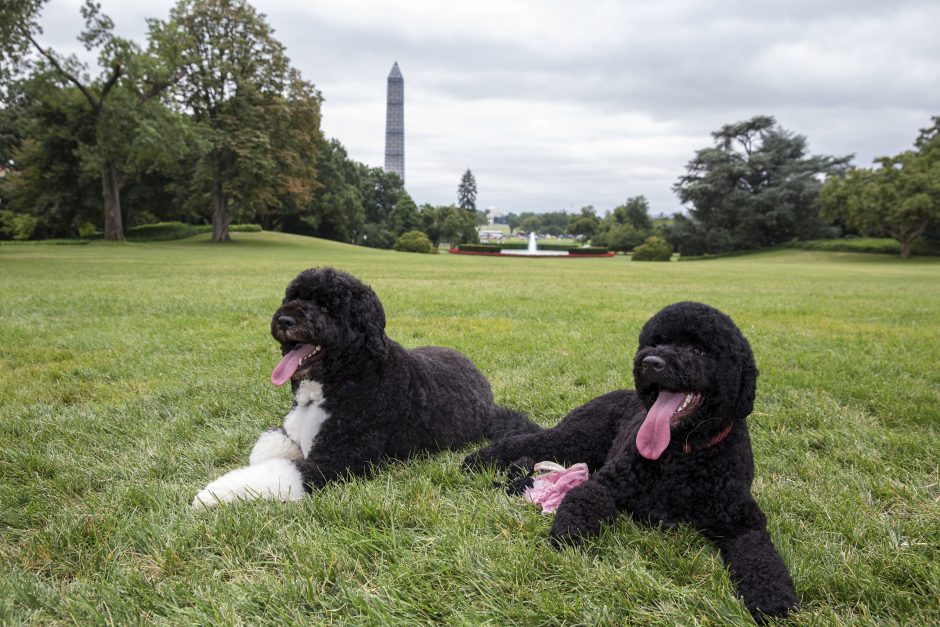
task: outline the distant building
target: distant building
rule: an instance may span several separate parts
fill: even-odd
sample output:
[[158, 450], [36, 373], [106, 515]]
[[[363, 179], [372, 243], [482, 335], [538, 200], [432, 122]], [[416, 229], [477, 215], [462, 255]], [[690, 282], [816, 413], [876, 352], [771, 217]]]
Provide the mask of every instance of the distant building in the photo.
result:
[[497, 211], [495, 207], [489, 207], [486, 211], [486, 215], [489, 226], [490, 225], [502, 223], [505, 223], [504, 217], [501, 213]]
[[403, 110], [404, 94], [403, 78], [396, 61], [388, 77], [387, 84], [387, 111], [386, 120], [385, 171], [397, 173], [404, 180], [405, 176], [404, 159], [404, 115]]

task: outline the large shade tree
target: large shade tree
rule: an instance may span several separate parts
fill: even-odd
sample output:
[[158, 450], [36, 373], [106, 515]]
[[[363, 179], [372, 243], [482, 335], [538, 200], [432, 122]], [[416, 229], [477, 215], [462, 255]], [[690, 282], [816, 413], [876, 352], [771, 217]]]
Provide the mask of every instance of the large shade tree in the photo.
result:
[[901, 257], [909, 257], [913, 243], [931, 226], [940, 222], [940, 117], [934, 117], [932, 126], [922, 130], [915, 143], [915, 148], [895, 156], [877, 158], [873, 168], [854, 168], [842, 176], [828, 179], [820, 197], [824, 217], [867, 235], [887, 235], [899, 242]]
[[818, 215], [816, 200], [824, 177], [845, 170], [851, 158], [808, 154], [807, 138], [782, 129], [771, 116], [757, 116], [747, 121], [726, 125], [712, 134], [715, 145], [698, 151], [674, 187], [680, 201], [688, 207], [688, 217], [679, 215], [673, 228], [666, 230], [667, 238], [684, 254], [718, 253], [731, 250], [766, 247], [797, 238], [811, 238], [819, 235], [824, 227]]
[[282, 46], [261, 14], [243, 0], [181, 0], [171, 13], [170, 31], [175, 35], [182, 77], [173, 90], [173, 103], [194, 120], [203, 148], [196, 164], [194, 199], [210, 201], [214, 241], [227, 241], [233, 214], [257, 216], [281, 207], [286, 202], [301, 204], [310, 200], [314, 190], [317, 147], [322, 146], [319, 124], [320, 94], [292, 68]]
[[[133, 41], [115, 35], [113, 21], [101, 12], [99, 3], [86, 0], [81, 9], [85, 27], [78, 37], [88, 51], [97, 50], [100, 73], [95, 77], [89, 77], [87, 64], [79, 62], [74, 56], [65, 57], [41, 43], [41, 29], [38, 22], [44, 0], [8, 0], [0, 11], [0, 75], [6, 86], [12, 75], [26, 66], [34, 65], [40, 73], [77, 88], [90, 111], [94, 129], [93, 139], [87, 143], [86, 157], [94, 161], [100, 176], [104, 210], [105, 240], [124, 240], [121, 204], [122, 166], [129, 162], [132, 150], [140, 150], [140, 129], [154, 118], [147, 104], [179, 78], [171, 46], [169, 51], [158, 51], [153, 45], [146, 51]], [[163, 24], [156, 20], [148, 20], [151, 37], [162, 30]], [[164, 36], [164, 42], [171, 44], [173, 39]], [[3, 95], [8, 97], [10, 89], [4, 88]]]

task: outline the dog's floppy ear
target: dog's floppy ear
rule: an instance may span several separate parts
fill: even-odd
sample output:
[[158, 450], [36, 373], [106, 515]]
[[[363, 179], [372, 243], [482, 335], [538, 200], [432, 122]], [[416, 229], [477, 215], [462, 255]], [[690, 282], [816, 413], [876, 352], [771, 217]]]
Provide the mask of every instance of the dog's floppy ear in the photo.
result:
[[363, 286], [363, 291], [358, 298], [353, 298], [350, 307], [350, 319], [355, 321], [363, 338], [365, 348], [373, 359], [379, 361], [384, 359], [388, 350], [387, 338], [385, 334], [386, 317], [380, 301], [372, 289], [367, 286]]
[[756, 381], [759, 373], [756, 367], [750, 346], [746, 338], [738, 331], [739, 336], [736, 349], [742, 357], [740, 380], [738, 391], [732, 411], [732, 418], [737, 419], [743, 419], [752, 413], [756, 392]]

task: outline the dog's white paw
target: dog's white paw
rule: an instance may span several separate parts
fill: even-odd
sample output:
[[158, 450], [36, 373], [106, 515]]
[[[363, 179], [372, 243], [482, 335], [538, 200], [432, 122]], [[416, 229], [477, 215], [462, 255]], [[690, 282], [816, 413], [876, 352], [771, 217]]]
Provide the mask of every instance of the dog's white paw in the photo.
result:
[[192, 503], [192, 507], [214, 507], [222, 503], [229, 503], [237, 500], [274, 499], [287, 501], [298, 500], [304, 496], [302, 476], [294, 463], [286, 459], [271, 459], [257, 464], [237, 469], [225, 474], [209, 484], [197, 494]]
[[258, 438], [249, 456], [249, 465], [253, 466], [271, 459], [278, 459], [299, 460], [304, 457], [298, 444], [293, 440], [289, 438], [282, 428], [267, 430]]

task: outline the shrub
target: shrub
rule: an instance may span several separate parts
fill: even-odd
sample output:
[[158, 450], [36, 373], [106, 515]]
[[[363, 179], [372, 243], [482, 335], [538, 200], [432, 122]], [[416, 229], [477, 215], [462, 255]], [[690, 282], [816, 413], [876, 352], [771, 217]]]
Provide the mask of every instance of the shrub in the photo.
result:
[[38, 220], [32, 214], [16, 213], [8, 210], [4, 210], [0, 212], [0, 240], [10, 239], [18, 241], [24, 241], [32, 238], [39, 224]]
[[14, 228], [14, 223], [15, 215], [12, 211], [6, 210], [0, 210], [0, 240], [12, 239]]
[[[636, 247], [642, 245], [649, 235], [640, 231], [630, 224], [619, 224], [612, 227], [606, 235], [606, 246], [612, 250], [624, 252], [632, 250]], [[597, 244], [598, 242], [592, 242]]]
[[96, 228], [93, 224], [89, 223], [83, 223], [79, 228], [79, 238], [91, 238], [95, 236], [97, 232]]
[[436, 251], [427, 235], [423, 232], [418, 230], [411, 230], [401, 235], [396, 242], [394, 246], [394, 250], [403, 252], [422, 253], [428, 254], [436, 252]]
[[658, 236], [651, 236], [641, 245], [634, 249], [632, 257], [632, 261], [670, 261], [672, 256], [672, 247], [662, 238]]
[[24, 241], [32, 238], [38, 226], [39, 222], [37, 218], [30, 214], [15, 214], [13, 225], [13, 240]]

